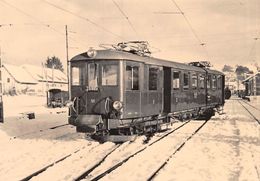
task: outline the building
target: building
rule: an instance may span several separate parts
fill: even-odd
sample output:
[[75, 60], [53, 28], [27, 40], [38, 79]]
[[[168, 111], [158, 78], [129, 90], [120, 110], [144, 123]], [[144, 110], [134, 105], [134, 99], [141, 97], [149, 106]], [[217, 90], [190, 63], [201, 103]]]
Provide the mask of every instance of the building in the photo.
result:
[[253, 75], [252, 75], [244, 80], [243, 83], [245, 85], [246, 95], [255, 96], [256, 96], [260, 95], [260, 73], [258, 70], [258, 72]]
[[43, 95], [50, 90], [54, 89], [58, 89], [62, 91], [68, 91], [68, 83], [67, 76], [61, 71], [57, 69], [54, 69], [48, 68], [44, 66], [40, 67], [32, 65], [26, 64], [20, 66], [29, 73], [38, 83], [35, 91], [36, 91], [38, 95]]
[[59, 70], [55, 69], [47, 68], [44, 66], [41, 67], [27, 64], [21, 66], [17, 66], [8, 64], [3, 64], [3, 70], [2, 81], [3, 93], [11, 95], [19, 94], [38, 95], [46, 96], [46, 92], [52, 89], [58, 89], [62, 91], [68, 91], [68, 84], [67, 77], [64, 73]]
[[32, 91], [33, 92], [36, 87], [37, 83], [37, 81], [31, 77], [29, 73], [28, 73], [21, 67], [20, 67], [13, 65], [7, 64], [3, 64], [2, 68], [2, 84], [3, 94], [7, 94], [11, 95], [22, 94], [28, 93]]

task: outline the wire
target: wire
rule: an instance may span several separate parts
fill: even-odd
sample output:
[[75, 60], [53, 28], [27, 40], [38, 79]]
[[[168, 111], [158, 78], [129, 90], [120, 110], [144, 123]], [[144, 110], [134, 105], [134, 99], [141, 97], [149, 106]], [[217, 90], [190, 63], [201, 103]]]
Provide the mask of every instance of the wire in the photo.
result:
[[133, 25], [129, 18], [120, 7], [114, 0], [112, 0], [114, 4], [118, 9], [127, 21], [128, 22], [130, 26], [136, 34], [138, 38], [139, 36], [139, 35]]
[[186, 17], [184, 13], [179, 6], [175, 1], [176, 0], [171, 0], [172, 3], [176, 6], [180, 13], [184, 18], [190, 29], [195, 37], [198, 41], [200, 45], [204, 47], [205, 51], [206, 54], [209, 59], [209, 54], [205, 46], [206, 44], [203, 42], [201, 40], [192, 26], [189, 19]]
[[[249, 62], [252, 56], [253, 56], [254, 50], [256, 47], [257, 40], [259, 40], [258, 35], [259, 37], [260, 32], [258, 33], [256, 38], [254, 38], [254, 42], [249, 52], [248, 57], [247, 58]], [[253, 62], [255, 61], [253, 60], [252, 60]]]
[[9, 3], [4, 0], [0, 0], [1, 2], [14, 9], [24, 15], [32, 19], [38, 23], [40, 24], [38, 25], [43, 25], [43, 26], [51, 29], [56, 32], [60, 34], [65, 35], [65, 34], [55, 29], [48, 24], [43, 23], [42, 21], [29, 14], [21, 9]]
[[121, 39], [125, 39], [122, 36], [118, 35], [102, 26], [93, 21], [88, 18], [82, 16], [77, 13], [75, 13], [59, 6], [49, 2], [49, 1], [44, 0], [40, 0], [42, 1], [49, 5], [58, 9], [74, 16], [86, 21], [91, 24], [102, 30], [107, 33], [112, 35]]

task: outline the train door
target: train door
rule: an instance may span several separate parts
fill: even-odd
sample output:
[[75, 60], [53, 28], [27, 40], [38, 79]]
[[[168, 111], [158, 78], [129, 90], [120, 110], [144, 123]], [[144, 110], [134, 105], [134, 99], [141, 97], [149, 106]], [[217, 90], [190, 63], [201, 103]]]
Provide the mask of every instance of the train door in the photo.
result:
[[89, 62], [91, 63], [88, 63], [86, 68], [87, 70], [87, 81], [85, 97], [86, 105], [86, 113], [89, 114], [100, 114], [101, 110], [100, 97], [101, 97], [100, 86], [100, 73], [99, 68], [100, 70], [100, 66], [99, 64], [94, 62]]
[[124, 107], [125, 117], [128, 118], [138, 117], [141, 116], [141, 93], [142, 87], [140, 86], [143, 79], [141, 75], [142, 71], [141, 70], [141, 64], [136, 62], [126, 62], [125, 71], [125, 103]]
[[171, 111], [171, 68], [169, 67], [163, 67], [163, 74], [164, 80], [163, 84], [164, 88], [163, 93], [163, 112], [166, 113], [170, 113]]
[[146, 85], [147, 90], [141, 95], [143, 96], [142, 113], [145, 115], [153, 115], [162, 113], [163, 109], [162, 100], [162, 95], [163, 87], [162, 78], [163, 68], [159, 66], [149, 65], [147, 65], [146, 74], [145, 74], [147, 78], [147, 83], [143, 84]]

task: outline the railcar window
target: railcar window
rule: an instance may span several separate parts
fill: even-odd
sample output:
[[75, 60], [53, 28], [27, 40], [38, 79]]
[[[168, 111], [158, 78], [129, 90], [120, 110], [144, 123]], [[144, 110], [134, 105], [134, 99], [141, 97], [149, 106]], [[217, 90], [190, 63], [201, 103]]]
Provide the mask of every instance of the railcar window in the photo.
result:
[[116, 86], [117, 84], [118, 67], [117, 65], [103, 65], [102, 68], [102, 85], [107, 85]]
[[213, 75], [212, 78], [212, 89], [216, 89], [217, 87], [217, 80], [216, 75]]
[[205, 87], [205, 76], [203, 75], [199, 75], [199, 87], [200, 89], [204, 89]]
[[80, 78], [79, 67], [72, 67], [72, 85], [80, 85]]
[[211, 75], [208, 75], [207, 78], [207, 88], [210, 89], [211, 87]]
[[182, 74], [184, 75], [183, 78], [183, 86], [184, 90], [190, 89], [189, 88], [189, 74], [187, 73]]
[[98, 65], [94, 63], [89, 63], [88, 66], [88, 89], [91, 90], [98, 90], [98, 81], [97, 83], [98, 77]]
[[198, 78], [196, 74], [192, 74], [192, 87], [193, 89], [197, 89], [198, 83]]
[[150, 67], [149, 70], [149, 90], [157, 90], [158, 73], [158, 68]]
[[222, 85], [222, 78], [220, 74], [217, 79], [217, 85], [218, 89], [221, 89]]
[[133, 66], [126, 66], [126, 74], [125, 78], [126, 90], [139, 90], [139, 67], [135, 66], [131, 67]]
[[172, 82], [173, 80], [172, 85], [173, 83], [173, 88], [174, 90], [178, 90], [180, 87], [180, 72], [174, 71], [173, 73], [173, 77]]

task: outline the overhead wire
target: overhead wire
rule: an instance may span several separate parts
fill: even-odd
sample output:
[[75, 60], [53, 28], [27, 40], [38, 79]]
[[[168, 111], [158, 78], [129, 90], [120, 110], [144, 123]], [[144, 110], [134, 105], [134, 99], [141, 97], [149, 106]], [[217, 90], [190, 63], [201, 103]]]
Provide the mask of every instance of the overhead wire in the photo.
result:
[[115, 33], [102, 26], [88, 18], [80, 15], [64, 8], [50, 2], [46, 0], [42, 0], [40, 1], [44, 2], [49, 5], [53, 7], [55, 7], [55, 8], [67, 13], [72, 15], [78, 18], [88, 22], [89, 23], [102, 30], [107, 33], [112, 35], [120, 39], [125, 39], [122, 36], [118, 35]]
[[118, 9], [127, 21], [130, 26], [136, 34], [137, 36], [138, 38], [139, 36], [139, 35], [134, 26], [127, 15], [126, 14], [118, 4], [115, 0], [112, 0], [114, 4]]
[[171, 1], [176, 7], [179, 11], [180, 13], [181, 14], [188, 25], [193, 34], [201, 46], [204, 47], [205, 52], [209, 60], [209, 54], [205, 46], [206, 45], [205, 42], [202, 42], [195, 30], [191, 24], [190, 20], [189, 20], [185, 14], [176, 2], [175, 0], [171, 0]]
[[[259, 39], [260, 32], [259, 31], [257, 35], [254, 39], [254, 42], [252, 46], [249, 51], [249, 53], [247, 59], [249, 62], [252, 57], [254, 52], [254, 50], [256, 47], [257, 42]], [[252, 60], [253, 62], [256, 60]]]
[[2, 3], [14, 9], [24, 15], [32, 19], [36, 22], [43, 26], [51, 29], [56, 32], [60, 34], [65, 35], [65, 34], [57, 30], [48, 24], [46, 24], [40, 20], [33, 16], [21, 9], [8, 2], [7, 2], [4, 0], [0, 0]]

